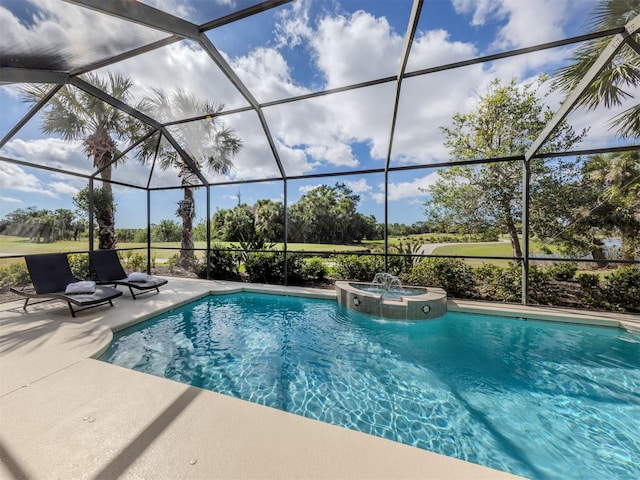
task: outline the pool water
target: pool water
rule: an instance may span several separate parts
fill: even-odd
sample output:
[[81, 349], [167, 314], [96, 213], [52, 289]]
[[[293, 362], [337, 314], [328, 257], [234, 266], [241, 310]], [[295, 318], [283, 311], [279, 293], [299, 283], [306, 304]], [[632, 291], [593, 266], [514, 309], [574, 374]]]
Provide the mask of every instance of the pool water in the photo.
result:
[[353, 285], [358, 289], [368, 292], [382, 295], [383, 298], [388, 299], [399, 299], [405, 296], [415, 296], [427, 293], [427, 289], [421, 289], [398, 286], [393, 286], [389, 288], [374, 284], [367, 285], [358, 283], [358, 284]]
[[262, 294], [242, 293], [205, 298], [115, 334], [113, 343], [101, 359], [105, 361], [417, 447], [534, 479], [640, 479], [640, 336], [618, 330], [449, 312], [439, 320], [427, 322], [383, 321], [342, 308], [334, 301]]

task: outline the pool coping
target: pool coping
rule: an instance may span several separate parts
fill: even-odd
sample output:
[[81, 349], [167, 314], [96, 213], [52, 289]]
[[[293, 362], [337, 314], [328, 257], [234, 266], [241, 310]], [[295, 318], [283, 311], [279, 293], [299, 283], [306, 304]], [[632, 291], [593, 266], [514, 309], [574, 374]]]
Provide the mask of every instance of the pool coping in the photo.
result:
[[[393, 477], [453, 479], [458, 478], [519, 478], [510, 474], [272, 409], [101, 362], [94, 359], [110, 344], [112, 333], [210, 294], [232, 293], [241, 291], [336, 299], [334, 290], [171, 278], [159, 293], [133, 300], [125, 293], [112, 307], [95, 309], [70, 317], [64, 303], [56, 302], [22, 311], [22, 300], [0, 305], [0, 478], [95, 478], [98, 474], [123, 478], [389, 478]], [[640, 316], [636, 315], [554, 309], [450, 300], [448, 308], [453, 311], [471, 311], [537, 319], [567, 321], [569, 313], [583, 323], [640, 331]]]

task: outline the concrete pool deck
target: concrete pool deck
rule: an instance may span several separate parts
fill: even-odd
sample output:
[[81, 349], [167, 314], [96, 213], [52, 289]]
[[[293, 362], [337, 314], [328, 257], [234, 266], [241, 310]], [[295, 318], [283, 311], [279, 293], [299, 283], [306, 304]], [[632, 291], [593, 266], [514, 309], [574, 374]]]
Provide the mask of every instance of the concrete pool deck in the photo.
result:
[[[279, 478], [345, 478], [498, 479], [519, 478], [512, 475], [397, 443], [101, 362], [92, 358], [100, 354], [112, 340], [111, 331], [121, 329], [213, 291], [274, 291], [330, 298], [335, 298], [334, 291], [276, 286], [262, 286], [225, 282], [172, 278], [159, 294], [149, 294], [133, 300], [128, 293], [116, 299], [113, 308], [102, 307], [79, 313], [74, 319], [63, 302], [52, 302], [32, 306], [24, 313], [21, 301], [0, 304], [0, 478], [144, 478], [148, 479]], [[584, 316], [611, 325], [623, 323], [631, 329], [640, 330], [640, 316], [596, 313]], [[450, 302], [450, 309], [485, 309], [489, 306], [470, 302]], [[575, 318], [580, 313], [568, 311]], [[510, 305], [509, 311], [519, 310]]]

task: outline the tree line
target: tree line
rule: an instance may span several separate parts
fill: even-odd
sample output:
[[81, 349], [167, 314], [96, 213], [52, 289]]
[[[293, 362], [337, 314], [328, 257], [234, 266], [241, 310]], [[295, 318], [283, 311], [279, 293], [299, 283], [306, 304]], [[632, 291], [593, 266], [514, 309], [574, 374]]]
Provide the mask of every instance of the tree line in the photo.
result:
[[45, 209], [39, 209], [33, 206], [27, 208], [15, 210], [7, 214], [0, 221], [0, 234], [28, 238], [35, 243], [44, 242], [48, 243], [60, 240], [77, 240], [87, 227], [87, 220], [78, 217], [74, 211], [66, 209], [59, 209], [52, 211]]

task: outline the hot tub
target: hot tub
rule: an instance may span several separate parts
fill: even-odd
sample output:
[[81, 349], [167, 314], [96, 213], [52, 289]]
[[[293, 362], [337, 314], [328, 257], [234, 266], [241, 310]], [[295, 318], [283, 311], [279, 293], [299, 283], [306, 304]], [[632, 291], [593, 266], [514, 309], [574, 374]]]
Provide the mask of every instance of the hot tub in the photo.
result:
[[363, 313], [388, 319], [403, 320], [421, 320], [439, 318], [447, 312], [447, 298], [446, 293], [443, 289], [437, 288], [394, 286], [390, 288], [385, 288], [379, 284], [359, 282], [336, 281], [335, 285], [338, 302], [347, 308]]

